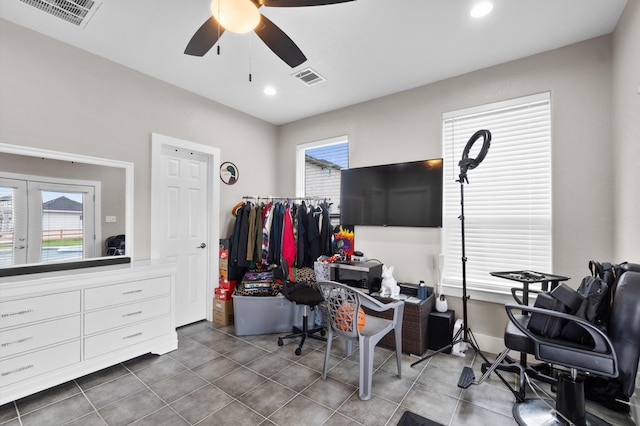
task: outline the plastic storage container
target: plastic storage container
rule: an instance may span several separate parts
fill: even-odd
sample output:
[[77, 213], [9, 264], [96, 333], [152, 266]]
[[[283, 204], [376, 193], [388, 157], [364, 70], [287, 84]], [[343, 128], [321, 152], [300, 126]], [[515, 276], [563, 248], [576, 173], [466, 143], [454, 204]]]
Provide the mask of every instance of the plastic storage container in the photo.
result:
[[294, 321], [294, 304], [281, 295], [275, 296], [245, 296], [233, 295], [234, 309], [234, 318], [235, 334], [239, 336], [259, 334], [282, 333], [291, 332]]

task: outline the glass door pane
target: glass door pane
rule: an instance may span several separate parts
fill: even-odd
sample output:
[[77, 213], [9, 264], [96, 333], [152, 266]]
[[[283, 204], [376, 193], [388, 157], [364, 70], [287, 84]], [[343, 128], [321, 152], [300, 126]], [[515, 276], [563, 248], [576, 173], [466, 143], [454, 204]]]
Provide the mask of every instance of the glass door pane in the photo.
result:
[[26, 258], [27, 254], [25, 213], [26, 203], [26, 186], [25, 181], [3, 178], [0, 181], [0, 267], [4, 267], [26, 263]]
[[61, 260], [80, 259], [84, 258], [84, 198], [82, 193], [70, 192], [43, 191], [41, 193], [42, 199], [41, 218], [42, 224], [41, 255], [40, 261], [48, 262]]

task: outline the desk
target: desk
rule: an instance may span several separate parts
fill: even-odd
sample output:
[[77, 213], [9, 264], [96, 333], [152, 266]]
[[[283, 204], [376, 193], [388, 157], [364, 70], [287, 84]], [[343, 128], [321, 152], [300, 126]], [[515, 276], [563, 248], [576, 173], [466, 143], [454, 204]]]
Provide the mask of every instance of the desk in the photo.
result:
[[[406, 353], [413, 354], [420, 356], [427, 350], [428, 342], [428, 327], [429, 315], [433, 310], [435, 303], [435, 296], [432, 292], [428, 298], [417, 303], [405, 302], [402, 327], [402, 351]], [[395, 337], [392, 330], [380, 342], [381, 345], [393, 349], [395, 348]], [[374, 312], [365, 308], [367, 315], [374, 315], [384, 318], [391, 319], [392, 315], [391, 312]], [[377, 296], [373, 296], [385, 304], [396, 300]]]

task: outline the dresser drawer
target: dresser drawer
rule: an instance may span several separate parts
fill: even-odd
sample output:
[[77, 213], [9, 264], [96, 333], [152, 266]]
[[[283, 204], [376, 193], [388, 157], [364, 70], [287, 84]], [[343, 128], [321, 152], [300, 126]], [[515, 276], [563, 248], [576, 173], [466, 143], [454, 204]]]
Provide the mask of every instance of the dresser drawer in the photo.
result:
[[91, 334], [109, 329], [127, 325], [170, 313], [170, 296], [167, 295], [160, 298], [146, 300], [135, 303], [108, 308], [103, 310], [95, 311], [85, 314], [85, 321], [84, 326], [85, 334]]
[[0, 303], [0, 328], [10, 327], [51, 318], [80, 312], [80, 291], [74, 291], [62, 293], [28, 298]]
[[0, 360], [0, 386], [4, 387], [23, 380], [52, 371], [80, 362], [80, 341], [78, 340], [18, 357]]
[[31, 350], [80, 337], [80, 315], [54, 320], [4, 331], [0, 335], [0, 357], [5, 358], [22, 352]]
[[164, 276], [156, 278], [136, 281], [113, 285], [87, 289], [85, 292], [85, 310], [90, 310], [139, 300], [147, 298], [154, 297], [170, 293], [171, 281], [170, 276]]
[[85, 359], [89, 359], [150, 339], [157, 337], [170, 332], [170, 317], [166, 316], [143, 322], [119, 329], [107, 332], [84, 339], [85, 345]]

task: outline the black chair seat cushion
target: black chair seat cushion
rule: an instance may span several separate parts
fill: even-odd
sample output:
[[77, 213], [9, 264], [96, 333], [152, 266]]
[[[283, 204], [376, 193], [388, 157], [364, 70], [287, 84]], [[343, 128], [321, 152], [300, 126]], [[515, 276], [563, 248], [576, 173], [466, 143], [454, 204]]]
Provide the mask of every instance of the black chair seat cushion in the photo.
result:
[[[513, 350], [523, 353], [534, 354], [535, 352], [535, 346], [532, 340], [527, 337], [512, 321], [508, 321], [504, 335], [505, 346]], [[526, 330], [530, 317], [526, 315], [514, 315], [514, 317]]]
[[319, 290], [315, 287], [303, 287], [305, 288], [300, 288], [288, 294], [288, 299], [297, 304], [302, 305], [306, 305], [311, 307], [315, 307], [324, 301], [323, 297]]

